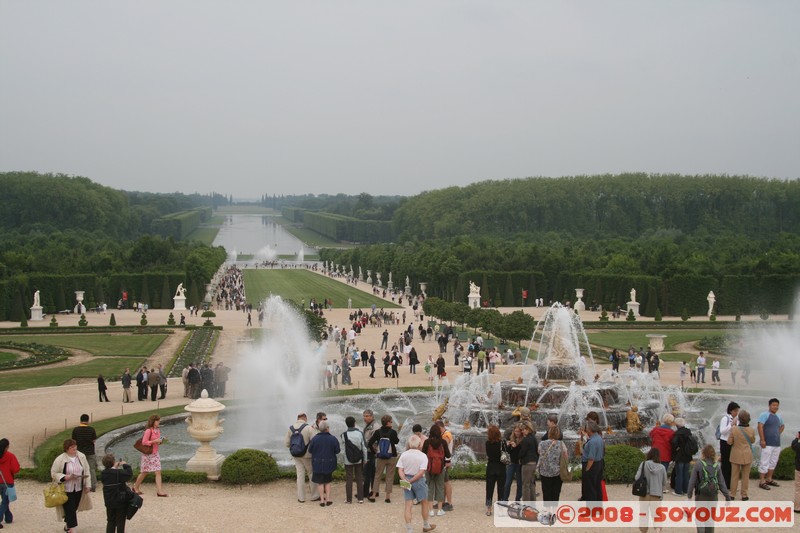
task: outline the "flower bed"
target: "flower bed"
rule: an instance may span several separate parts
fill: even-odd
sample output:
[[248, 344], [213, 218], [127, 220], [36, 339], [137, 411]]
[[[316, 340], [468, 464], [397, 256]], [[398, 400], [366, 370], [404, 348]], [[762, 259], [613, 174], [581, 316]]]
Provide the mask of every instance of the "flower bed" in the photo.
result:
[[0, 348], [7, 348], [25, 352], [30, 355], [10, 361], [0, 363], [0, 370], [4, 370], [20, 368], [49, 364], [64, 360], [70, 355], [69, 351], [57, 346], [39, 344], [37, 343], [19, 343], [11, 341], [0, 341]]
[[212, 328], [207, 328], [203, 327], [192, 330], [172, 361], [172, 365], [168, 372], [168, 377], [181, 377], [182, 369], [190, 363], [204, 363], [209, 361], [219, 336], [219, 330]]

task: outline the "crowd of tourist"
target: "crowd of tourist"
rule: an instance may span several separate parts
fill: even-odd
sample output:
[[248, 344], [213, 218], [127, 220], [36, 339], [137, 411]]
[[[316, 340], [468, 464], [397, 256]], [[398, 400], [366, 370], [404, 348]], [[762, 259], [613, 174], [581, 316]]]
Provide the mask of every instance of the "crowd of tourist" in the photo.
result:
[[452, 483], [449, 478], [454, 440], [443, 419], [433, 423], [426, 436], [419, 424], [414, 427], [410, 438], [404, 443], [405, 451], [400, 453], [400, 440], [391, 415], [382, 415], [379, 426], [371, 409], [363, 411], [363, 429], [359, 429], [353, 416], [345, 417], [346, 430], [338, 438], [331, 435], [326, 413], [318, 412], [312, 424], [305, 413], [298, 414], [297, 419], [289, 428], [285, 437], [285, 444], [294, 458], [297, 484], [297, 502], [304, 503], [309, 499], [324, 507], [332, 506], [331, 491], [332, 474], [340, 461], [337, 457], [341, 452], [346, 474], [345, 488], [346, 496], [344, 503], [376, 503], [383, 496], [384, 503], [391, 503], [396, 471], [399, 475], [405, 504], [404, 519], [407, 530], [411, 531], [413, 505], [421, 505], [424, 532], [433, 530], [436, 526], [429, 522], [429, 518], [443, 515], [452, 510]]

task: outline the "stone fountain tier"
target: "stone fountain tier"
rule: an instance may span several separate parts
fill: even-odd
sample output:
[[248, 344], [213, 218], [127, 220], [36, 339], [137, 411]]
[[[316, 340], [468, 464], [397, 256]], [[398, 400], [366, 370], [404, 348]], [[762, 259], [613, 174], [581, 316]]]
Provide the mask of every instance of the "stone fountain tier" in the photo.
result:
[[[471, 448], [477, 459], [485, 459], [486, 455], [485, 447], [487, 440], [486, 430], [482, 428], [471, 428], [458, 432], [454, 432], [454, 436], [456, 447], [462, 444]], [[650, 446], [650, 440], [647, 433], [643, 432], [632, 433], [628, 433], [623, 430], [620, 432], [603, 432], [603, 440], [606, 445], [612, 445], [623, 444], [640, 448], [646, 447]], [[565, 434], [563, 439], [571, 458], [577, 458], [576, 453], [576, 443], [579, 438], [577, 434]], [[536, 436], [538, 442], [541, 438], [544, 432], [543, 426], [537, 426]]]
[[[501, 383], [501, 396], [503, 404], [510, 407], [525, 406], [526, 398], [528, 403], [536, 403], [542, 406], [551, 407], [558, 407], [562, 405], [569, 394], [568, 384], [550, 383], [546, 386], [542, 384], [529, 384], [506, 381]], [[597, 390], [605, 405], [615, 405], [620, 403], [619, 394], [614, 383], [605, 384], [600, 383]], [[551, 369], [556, 368], [564, 367], [551, 367]]]
[[538, 366], [538, 374], [540, 380], [557, 381], [562, 381], [568, 383], [572, 381], [578, 381], [584, 378], [584, 370], [580, 366], [574, 365], [561, 365], [563, 364], [545, 365], [543, 364]]

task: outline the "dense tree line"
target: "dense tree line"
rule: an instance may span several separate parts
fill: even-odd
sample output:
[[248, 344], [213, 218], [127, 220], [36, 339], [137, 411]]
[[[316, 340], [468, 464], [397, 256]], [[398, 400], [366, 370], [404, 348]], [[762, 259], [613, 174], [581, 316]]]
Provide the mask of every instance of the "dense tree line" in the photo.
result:
[[426, 192], [403, 201], [392, 218], [400, 241], [411, 239], [446, 238], [472, 234], [506, 235], [509, 231], [525, 233], [565, 232], [575, 236], [636, 238], [645, 233], [661, 230], [677, 230], [684, 234], [729, 232], [738, 235], [757, 236], [800, 231], [800, 181], [769, 180], [749, 177], [624, 174], [600, 176], [580, 176], [556, 179], [544, 178], [482, 182], [463, 187], [452, 187]]
[[60, 231], [74, 229], [91, 232], [98, 231], [115, 238], [130, 239], [151, 233], [157, 233], [154, 223], [162, 216], [203, 206], [212, 206], [218, 195], [187, 195], [180, 193], [161, 194], [118, 190], [100, 185], [84, 177], [30, 172], [0, 172], [0, 230], [18, 232], [23, 235], [29, 231]]
[[498, 305], [522, 305], [522, 290], [530, 290], [529, 300], [542, 296], [547, 301], [575, 300], [574, 288], [586, 288], [586, 303], [596, 302], [606, 307], [625, 306], [630, 288], [638, 288], [643, 312], [680, 314], [685, 306], [691, 314], [703, 311], [705, 293], [715, 290], [719, 309], [730, 314], [760, 311], [785, 312], [790, 308], [800, 277], [800, 182], [759, 179], [748, 177], [628, 174], [494, 181], [430, 191], [403, 200], [392, 217], [398, 244], [384, 244], [348, 250], [323, 250], [321, 259], [393, 274], [396, 280], [409, 275], [416, 291], [418, 282], [428, 282], [428, 295], [465, 302], [468, 280], [482, 284], [482, 300]]
[[301, 208], [305, 210], [322, 212], [350, 217], [362, 220], [391, 221], [395, 211], [400, 204], [401, 196], [373, 196], [367, 193], [362, 193], [358, 195], [348, 195], [341, 193], [336, 195], [320, 194], [273, 196], [262, 196], [262, 205], [278, 210], [288, 207]]
[[[203, 296], [204, 286], [227, 256], [224, 249], [154, 235], [158, 218], [176, 211], [191, 213], [177, 215], [174, 219], [195, 221], [209, 215], [209, 209], [201, 207], [212, 201], [213, 197], [188, 196], [178, 193], [166, 195], [119, 191], [93, 183], [88, 178], [13, 172], [0, 174], [0, 313], [0, 320], [18, 320], [30, 304], [33, 292], [40, 288], [48, 311], [59, 310], [71, 302], [73, 290], [86, 290], [88, 304], [107, 302], [112, 306], [124, 291], [155, 307], [171, 305], [171, 296], [180, 281], [188, 288], [188, 301], [197, 304]], [[185, 234], [188, 223], [180, 226], [181, 235]]]
[[673, 230], [651, 232], [639, 238], [589, 239], [558, 233], [512, 235], [502, 238], [487, 236], [460, 236], [450, 239], [414, 240], [399, 244], [364, 246], [347, 250], [322, 250], [321, 259], [383, 273], [384, 280], [390, 270], [396, 280], [409, 276], [416, 292], [419, 282], [428, 282], [427, 294], [450, 300], [465, 301], [469, 279], [482, 286], [482, 299], [498, 305], [521, 305], [522, 289], [530, 290], [528, 305], [533, 297], [544, 297], [546, 302], [574, 300], [576, 287], [586, 288], [585, 303], [595, 301], [607, 308], [625, 304], [630, 288], [637, 287], [643, 312], [653, 316], [657, 307], [662, 313], [679, 314], [686, 305], [694, 315], [702, 310], [708, 290], [716, 291], [719, 309], [729, 314], [756, 312], [765, 309], [771, 312], [787, 312], [800, 279], [800, 235], [787, 233], [751, 239], [728, 233], [713, 236], [701, 231], [692, 236]]

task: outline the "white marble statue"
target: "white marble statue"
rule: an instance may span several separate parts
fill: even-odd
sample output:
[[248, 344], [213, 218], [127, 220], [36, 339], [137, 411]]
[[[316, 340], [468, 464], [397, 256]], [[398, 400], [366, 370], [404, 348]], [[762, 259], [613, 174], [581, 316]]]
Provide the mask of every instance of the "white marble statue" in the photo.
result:
[[474, 282], [470, 281], [470, 295], [479, 295], [480, 293], [480, 287], [475, 284]]
[[186, 291], [183, 285], [183, 283], [179, 283], [175, 295], [175, 297], [181, 297], [185, 298], [185, 295]]
[[636, 302], [636, 292], [635, 288], [632, 288], [630, 292], [630, 301], [632, 302]]
[[708, 305], [708, 316], [712, 315], [714, 305], [716, 300], [715, 295], [712, 290], [710, 291], [707, 297]]
[[34, 294], [33, 301], [33, 307], [41, 307], [40, 302], [40, 291], [36, 290]]
[[405, 285], [406, 287], [410, 287], [410, 280], [409, 276], [406, 276], [405, 281]]

